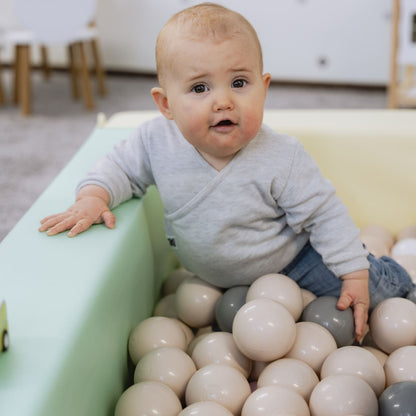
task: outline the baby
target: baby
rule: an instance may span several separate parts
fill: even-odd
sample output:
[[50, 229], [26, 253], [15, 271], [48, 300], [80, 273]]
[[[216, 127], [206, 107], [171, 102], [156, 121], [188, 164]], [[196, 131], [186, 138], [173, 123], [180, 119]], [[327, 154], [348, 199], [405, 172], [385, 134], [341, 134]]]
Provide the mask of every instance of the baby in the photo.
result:
[[140, 126], [129, 140], [119, 145], [80, 182], [75, 204], [65, 212], [45, 218], [39, 230], [53, 235], [69, 229], [69, 237], [83, 232], [93, 224], [103, 222], [111, 229], [116, 225], [111, 209], [134, 196], [143, 197], [148, 186], [155, 183], [164, 204], [166, 234], [182, 265], [203, 279], [221, 288], [251, 284], [256, 278], [269, 273], [283, 273], [318, 296], [329, 295], [339, 296], [338, 306], [341, 310], [353, 306], [357, 339], [364, 335], [371, 300], [371, 308], [386, 297], [404, 296], [414, 288], [410, 277], [399, 265], [389, 258], [376, 259], [367, 252], [360, 241], [359, 232], [329, 181], [322, 177], [318, 168], [297, 139], [274, 131], [262, 124], [264, 104], [271, 74], [263, 73], [262, 51], [256, 32], [247, 20], [238, 13], [212, 3], [204, 3], [184, 10], [171, 18], [160, 32], [155, 49], [159, 83], [151, 92], [162, 116]]

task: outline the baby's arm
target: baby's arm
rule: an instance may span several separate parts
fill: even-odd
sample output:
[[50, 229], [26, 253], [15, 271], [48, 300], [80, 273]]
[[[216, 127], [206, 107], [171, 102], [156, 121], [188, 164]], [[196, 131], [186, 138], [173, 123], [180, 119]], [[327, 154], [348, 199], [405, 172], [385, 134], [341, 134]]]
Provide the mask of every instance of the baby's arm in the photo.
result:
[[92, 224], [96, 224], [104, 222], [108, 228], [113, 229], [115, 225], [115, 216], [110, 210], [108, 206], [110, 202], [110, 196], [104, 188], [96, 185], [88, 185], [80, 189], [77, 196], [76, 201], [68, 210], [62, 213], [49, 216], [41, 220], [41, 226], [38, 230], [42, 232], [46, 230], [48, 235], [52, 236], [64, 231], [69, 230], [68, 236], [72, 237], [88, 229]]
[[364, 336], [368, 316], [369, 302], [370, 304], [369, 296], [368, 283], [369, 277], [368, 270], [365, 269], [346, 274], [340, 278], [343, 280], [340, 296], [337, 305], [339, 309], [344, 310], [350, 306], [352, 306], [354, 313], [356, 338], [359, 340]]

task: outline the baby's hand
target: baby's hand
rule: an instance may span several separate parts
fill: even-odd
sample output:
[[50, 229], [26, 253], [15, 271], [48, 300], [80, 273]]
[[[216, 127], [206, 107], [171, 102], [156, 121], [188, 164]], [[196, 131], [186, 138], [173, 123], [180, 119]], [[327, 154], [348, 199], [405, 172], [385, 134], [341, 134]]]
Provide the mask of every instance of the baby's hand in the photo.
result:
[[77, 200], [67, 211], [49, 216], [41, 220], [41, 226], [38, 231], [46, 231], [49, 236], [55, 235], [64, 231], [69, 230], [68, 236], [72, 237], [88, 229], [92, 224], [96, 224], [104, 222], [107, 227], [111, 229], [115, 228], [115, 217], [108, 207], [109, 197], [106, 191], [99, 187], [93, 186], [83, 187], [78, 195]]
[[370, 300], [369, 301], [368, 280], [368, 270], [361, 270], [342, 276], [343, 283], [342, 284], [341, 293], [337, 305], [339, 309], [344, 310], [350, 306], [352, 306], [354, 313], [356, 338], [358, 341], [364, 336], [368, 317], [368, 312]]

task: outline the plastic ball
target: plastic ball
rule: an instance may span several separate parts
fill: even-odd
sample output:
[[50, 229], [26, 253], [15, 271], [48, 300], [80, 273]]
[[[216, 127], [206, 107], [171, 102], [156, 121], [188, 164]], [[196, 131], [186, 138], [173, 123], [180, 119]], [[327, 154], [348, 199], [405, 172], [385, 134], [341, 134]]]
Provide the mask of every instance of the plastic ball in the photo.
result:
[[364, 244], [366, 248], [371, 254], [377, 258], [379, 258], [383, 256], [389, 256], [390, 254], [390, 250], [391, 246], [386, 245], [385, 243], [376, 236], [372, 235], [368, 234], [370, 235], [362, 235], [361, 238], [362, 243]]
[[389, 356], [377, 348], [370, 346], [363, 346], [361, 347], [372, 353], [377, 359], [382, 367], [384, 367], [384, 365], [388, 357]]
[[355, 346], [346, 346], [333, 351], [325, 360], [321, 369], [321, 379], [332, 375], [343, 374], [355, 375], [361, 378], [369, 384], [372, 388], [378, 397], [385, 388], [385, 374], [382, 366], [376, 357], [370, 352], [361, 347]]
[[178, 348], [185, 351], [187, 346], [187, 341], [185, 333], [179, 324], [173, 319], [165, 317], [151, 317], [144, 320], [135, 327], [130, 335], [128, 346], [130, 357], [134, 365], [148, 352], [155, 348], [169, 346]]
[[[407, 346], [399, 348], [392, 352], [388, 357], [385, 363], [384, 367], [386, 378], [387, 386], [391, 385], [398, 382], [405, 381], [416, 381], [416, 346]], [[415, 410], [416, 408], [416, 397], [415, 399]]]
[[299, 393], [281, 386], [275, 385], [271, 385], [259, 388], [250, 395], [246, 401], [241, 412], [241, 416], [285, 415], [310, 416], [310, 414], [307, 403]]
[[219, 299], [216, 304], [215, 311], [215, 315], [216, 321], [220, 329], [227, 332], [232, 332], [232, 326], [234, 318], [237, 312], [246, 302], [246, 297], [248, 289], [248, 286], [238, 286], [227, 289]]
[[391, 253], [391, 255], [394, 259], [396, 256], [407, 255], [411, 255], [416, 256], [416, 238], [404, 238], [406, 239], [399, 240], [392, 248]]
[[374, 309], [370, 316], [369, 325], [372, 337], [377, 346], [383, 351], [389, 354], [398, 348], [408, 345], [414, 345], [416, 342], [416, 304], [405, 298], [389, 298], [379, 303]]
[[311, 302], [317, 298], [317, 297], [315, 294], [308, 290], [307, 289], [301, 288], [301, 292], [303, 300], [303, 309]]
[[175, 304], [175, 294], [170, 294], [161, 298], [157, 303], [154, 309], [153, 316], [163, 316], [171, 318], [177, 318], [177, 314]]
[[162, 347], [153, 350], [144, 355], [137, 364], [134, 374], [134, 383], [138, 383], [144, 381], [158, 381], [166, 385], [172, 389], [179, 398], [183, 397], [185, 393], [185, 389], [188, 382], [191, 377], [197, 370], [195, 365], [190, 356], [180, 349], [171, 347]]
[[252, 363], [250, 359], [248, 358], [240, 351], [235, 343], [233, 336], [227, 332], [214, 332], [209, 334], [208, 334], [196, 344], [191, 356], [198, 369], [210, 364], [215, 364], [228, 365], [235, 368], [243, 374], [247, 378], [250, 374]]
[[287, 358], [293, 358], [301, 360], [308, 364], [318, 375], [322, 365], [327, 356], [333, 351], [337, 349], [337, 346], [334, 338], [328, 330], [320, 325], [313, 322], [298, 322], [296, 325], [296, 338], [292, 347], [286, 355]]
[[245, 401], [251, 392], [249, 384], [246, 378], [239, 371], [232, 367], [218, 364], [211, 364], [200, 369], [193, 375], [189, 381], [186, 389], [185, 398], [187, 405], [202, 401], [213, 401], [218, 403], [226, 408], [235, 415], [239, 415]]
[[397, 236], [397, 240], [401, 240], [407, 238], [416, 238], [416, 225], [411, 225], [413, 226], [409, 226], [402, 229]]
[[408, 273], [413, 283], [416, 283], [416, 255], [396, 255], [395, 257], [394, 255], [394, 260], [404, 268]]
[[217, 403], [212, 401], [202, 401], [198, 402], [192, 404], [188, 406], [179, 413], [178, 416], [234, 416], [229, 410]]
[[115, 410], [115, 416], [137, 416], [154, 414], [162, 416], [176, 416], [182, 410], [182, 406], [177, 396], [169, 387], [162, 383], [153, 381], [147, 381], [133, 385], [123, 392], [117, 402]]
[[263, 387], [269, 385], [278, 385], [284, 387], [299, 393], [307, 402], [313, 389], [318, 383], [319, 379], [314, 370], [306, 363], [300, 360], [289, 358], [282, 358], [271, 363], [263, 370], [258, 379], [258, 387]]
[[354, 317], [352, 308], [348, 308], [345, 310], [341, 310], [337, 308], [337, 298], [333, 296], [323, 296], [317, 298], [308, 304], [304, 310], [301, 317], [301, 321], [314, 322], [324, 327], [333, 335], [338, 347], [353, 345], [355, 338], [355, 330]]
[[325, 378], [319, 382], [312, 392], [309, 403], [311, 414], [313, 416], [342, 416], [355, 414], [365, 416], [378, 416], [378, 403], [377, 398], [372, 388], [363, 380], [360, 377], [352, 375], [334, 375]]
[[299, 318], [303, 309], [303, 298], [300, 288], [294, 280], [282, 274], [267, 274], [255, 280], [251, 285], [247, 293], [246, 301], [248, 302], [255, 299], [262, 298], [266, 298], [271, 299], [285, 306], [296, 322]]
[[394, 237], [392, 233], [385, 227], [377, 224], [368, 225], [363, 227], [360, 231], [360, 235], [363, 242], [365, 245], [365, 240], [370, 237], [377, 240], [389, 250], [393, 246], [394, 242]]
[[215, 317], [215, 306], [222, 293], [220, 289], [208, 283], [197, 277], [188, 277], [178, 286], [175, 297], [177, 314], [180, 319], [192, 328], [200, 328], [213, 324]]
[[296, 331], [295, 322], [292, 316], [284, 306], [270, 299], [260, 298], [251, 301], [242, 306], [234, 318], [232, 333], [239, 349], [249, 358], [256, 361], [273, 361], [285, 355], [292, 346], [296, 336]]
[[386, 389], [384, 391], [379, 398], [379, 416], [410, 416], [415, 414], [416, 402], [416, 381], [403, 381], [391, 385]]
[[187, 346], [195, 337], [195, 335], [191, 328], [183, 322], [178, 319], [174, 318], [172, 318], [175, 322], [179, 324], [179, 325], [183, 330], [185, 334], [187, 343]]
[[182, 267], [180, 268], [173, 270], [168, 276], [165, 280], [162, 286], [162, 293], [164, 296], [166, 295], [175, 293], [180, 284], [188, 277], [193, 277], [196, 275]]

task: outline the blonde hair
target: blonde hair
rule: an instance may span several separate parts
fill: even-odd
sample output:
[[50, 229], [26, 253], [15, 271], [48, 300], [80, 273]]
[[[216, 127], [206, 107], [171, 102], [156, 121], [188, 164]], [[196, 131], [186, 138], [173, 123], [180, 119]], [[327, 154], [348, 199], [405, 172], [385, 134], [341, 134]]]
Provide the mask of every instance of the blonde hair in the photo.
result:
[[181, 11], [172, 16], [161, 30], [157, 39], [156, 46], [156, 60], [158, 79], [161, 86], [163, 86], [165, 72], [168, 66], [167, 58], [170, 40], [172, 35], [172, 31], [175, 31], [188, 39], [194, 40], [209, 39], [219, 42], [226, 39], [239, 36], [247, 36], [254, 41], [255, 46], [259, 54], [260, 67], [261, 73], [263, 70], [263, 61], [261, 45], [256, 32], [252, 25], [240, 14], [218, 4], [212, 3], [203, 3], [188, 8]]

